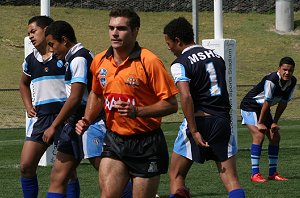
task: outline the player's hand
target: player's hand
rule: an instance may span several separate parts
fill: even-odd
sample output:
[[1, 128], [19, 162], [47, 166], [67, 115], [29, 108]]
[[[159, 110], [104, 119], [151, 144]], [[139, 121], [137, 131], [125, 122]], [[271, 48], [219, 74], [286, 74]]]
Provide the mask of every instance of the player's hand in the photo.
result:
[[195, 132], [191, 132], [192, 135], [195, 142], [198, 146], [206, 148], [209, 147], [208, 141], [207, 143], [204, 139], [203, 139], [201, 134], [199, 134], [201, 133], [197, 131]]
[[36, 113], [37, 114], [34, 106], [30, 107], [32, 108], [27, 109], [27, 115], [29, 118], [36, 117]]
[[267, 131], [267, 127], [263, 124], [257, 124], [258, 130], [262, 133], [266, 133]]
[[278, 132], [280, 128], [276, 123], [272, 123], [271, 128], [271, 132], [274, 133], [278, 133]]
[[53, 138], [56, 131], [57, 130], [53, 127], [51, 126], [46, 130], [45, 131], [43, 135], [43, 138], [42, 138], [45, 143], [50, 144]]
[[83, 116], [82, 119], [77, 122], [75, 128], [76, 133], [79, 135], [83, 135], [86, 130], [87, 130], [90, 125], [90, 123], [87, 119], [86, 120]]
[[116, 108], [121, 116], [127, 116], [131, 118], [136, 118], [137, 114], [137, 108], [130, 103], [131, 102], [127, 102], [121, 101], [120, 100], [114, 103], [113, 107]]

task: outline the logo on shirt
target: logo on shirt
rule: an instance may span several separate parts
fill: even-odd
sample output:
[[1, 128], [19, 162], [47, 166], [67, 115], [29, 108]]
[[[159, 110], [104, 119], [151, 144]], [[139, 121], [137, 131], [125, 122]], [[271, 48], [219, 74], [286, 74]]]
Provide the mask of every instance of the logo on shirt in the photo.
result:
[[105, 86], [107, 82], [105, 76], [106, 78], [107, 72], [108, 71], [104, 68], [100, 68], [99, 73], [99, 77], [101, 86], [104, 87]]
[[135, 75], [131, 74], [129, 75], [128, 75], [126, 79], [125, 84], [132, 86], [139, 86], [139, 84], [138, 79]]
[[129, 95], [123, 94], [112, 93], [108, 95], [105, 100], [105, 109], [109, 111], [111, 111], [114, 104], [118, 101], [122, 101], [132, 103], [130, 104], [134, 105], [136, 104], [135, 99], [134, 97]]
[[107, 74], [107, 70], [104, 68], [100, 68], [99, 75], [102, 76], [106, 76]]
[[101, 77], [103, 78], [100, 78], [100, 83], [103, 88], [105, 86], [107, 82], [105, 77]]
[[47, 68], [46, 66], [44, 69], [45, 72], [48, 72], [49, 70], [48, 66]]
[[57, 67], [61, 68], [65, 65], [64, 64], [62, 60], [58, 60], [57, 63]]

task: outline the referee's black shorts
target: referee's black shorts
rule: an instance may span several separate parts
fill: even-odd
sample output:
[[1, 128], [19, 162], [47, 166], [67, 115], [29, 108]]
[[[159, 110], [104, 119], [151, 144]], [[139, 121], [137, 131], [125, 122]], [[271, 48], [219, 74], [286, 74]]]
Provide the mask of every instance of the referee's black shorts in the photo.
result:
[[143, 133], [135, 135], [126, 136], [118, 134], [108, 130], [104, 141], [103, 150], [101, 157], [106, 157], [116, 159], [121, 161], [129, 168], [129, 173], [133, 176], [148, 178], [167, 173], [168, 169], [169, 161], [169, 157], [167, 144], [162, 130], [159, 128], [151, 132]]

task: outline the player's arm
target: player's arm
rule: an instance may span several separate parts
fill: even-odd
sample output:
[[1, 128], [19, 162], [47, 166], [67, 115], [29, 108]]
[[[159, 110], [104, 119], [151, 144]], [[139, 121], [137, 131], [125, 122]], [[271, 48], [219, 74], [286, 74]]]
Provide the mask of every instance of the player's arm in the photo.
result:
[[261, 112], [259, 118], [257, 125], [259, 131], [263, 133], [267, 131], [267, 128], [264, 123], [267, 112], [271, 111], [270, 110], [270, 102], [269, 102], [266, 100], [265, 100], [262, 106]]
[[31, 80], [30, 77], [23, 73], [22, 72], [21, 77], [19, 84], [19, 88], [20, 92], [28, 117], [34, 117], [36, 116], [36, 112], [34, 106], [32, 104], [31, 92], [30, 87]]
[[177, 112], [178, 108], [178, 105], [177, 100], [175, 95], [172, 96], [164, 100], [161, 100], [153, 104], [148, 106], [136, 107], [136, 117], [162, 117]]
[[176, 83], [180, 93], [181, 103], [182, 109], [188, 124], [189, 128], [190, 131], [197, 145], [204, 147], [206, 147], [209, 145], [208, 144], [202, 137], [200, 133], [201, 132], [198, 132], [196, 123], [194, 115], [194, 105], [192, 97], [190, 93], [189, 84], [189, 82], [187, 81], [180, 81]]
[[275, 113], [275, 114], [272, 125], [271, 126], [271, 131], [274, 132], [278, 132], [278, 131], [280, 128], [278, 124], [278, 122], [282, 114], [285, 110], [287, 106], [287, 103], [279, 103], [277, 106]]
[[43, 139], [44, 142], [49, 143], [51, 140], [56, 131], [57, 128], [62, 124], [76, 111], [78, 106], [80, 105], [84, 91], [86, 87], [86, 84], [77, 82], [71, 84], [71, 91], [70, 95], [57, 116], [49, 128], [44, 132]]
[[95, 120], [103, 109], [103, 96], [91, 91], [89, 95], [85, 111], [84, 117], [80, 120], [78, 122], [76, 125], [76, 133], [80, 135], [84, 133], [92, 122]]
[[178, 105], [177, 100], [175, 95], [173, 95], [168, 98], [163, 100], [161, 100], [151, 105], [145, 106], [135, 106], [130, 103], [131, 102], [117, 101], [112, 107], [116, 108], [121, 116], [127, 116], [134, 119], [134, 118], [139, 117], [162, 117], [177, 112], [178, 108]]

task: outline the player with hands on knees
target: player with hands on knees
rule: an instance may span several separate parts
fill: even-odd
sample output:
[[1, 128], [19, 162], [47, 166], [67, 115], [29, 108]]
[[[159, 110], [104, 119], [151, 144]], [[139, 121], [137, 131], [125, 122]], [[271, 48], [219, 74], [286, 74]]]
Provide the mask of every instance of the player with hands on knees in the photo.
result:
[[[263, 77], [263, 79], [253, 88], [247, 93], [241, 102], [240, 107], [241, 108], [242, 124], [246, 125], [252, 136], [252, 142], [250, 151], [251, 157], [252, 173], [250, 178], [252, 182], [265, 182], [267, 181], [260, 172], [260, 161], [262, 146], [266, 135], [269, 141], [268, 149], [269, 171], [268, 180], [285, 181], [288, 179], [278, 174], [277, 169], [279, 150], [279, 146], [281, 137], [279, 132], [280, 128], [278, 124], [280, 117], [285, 110], [289, 101], [290, 101], [297, 82], [296, 78], [293, 74], [295, 66], [294, 60], [290, 57], [283, 57], [280, 61], [277, 71], [271, 73]], [[270, 107], [276, 105], [277, 105], [274, 116], [272, 116]]]

